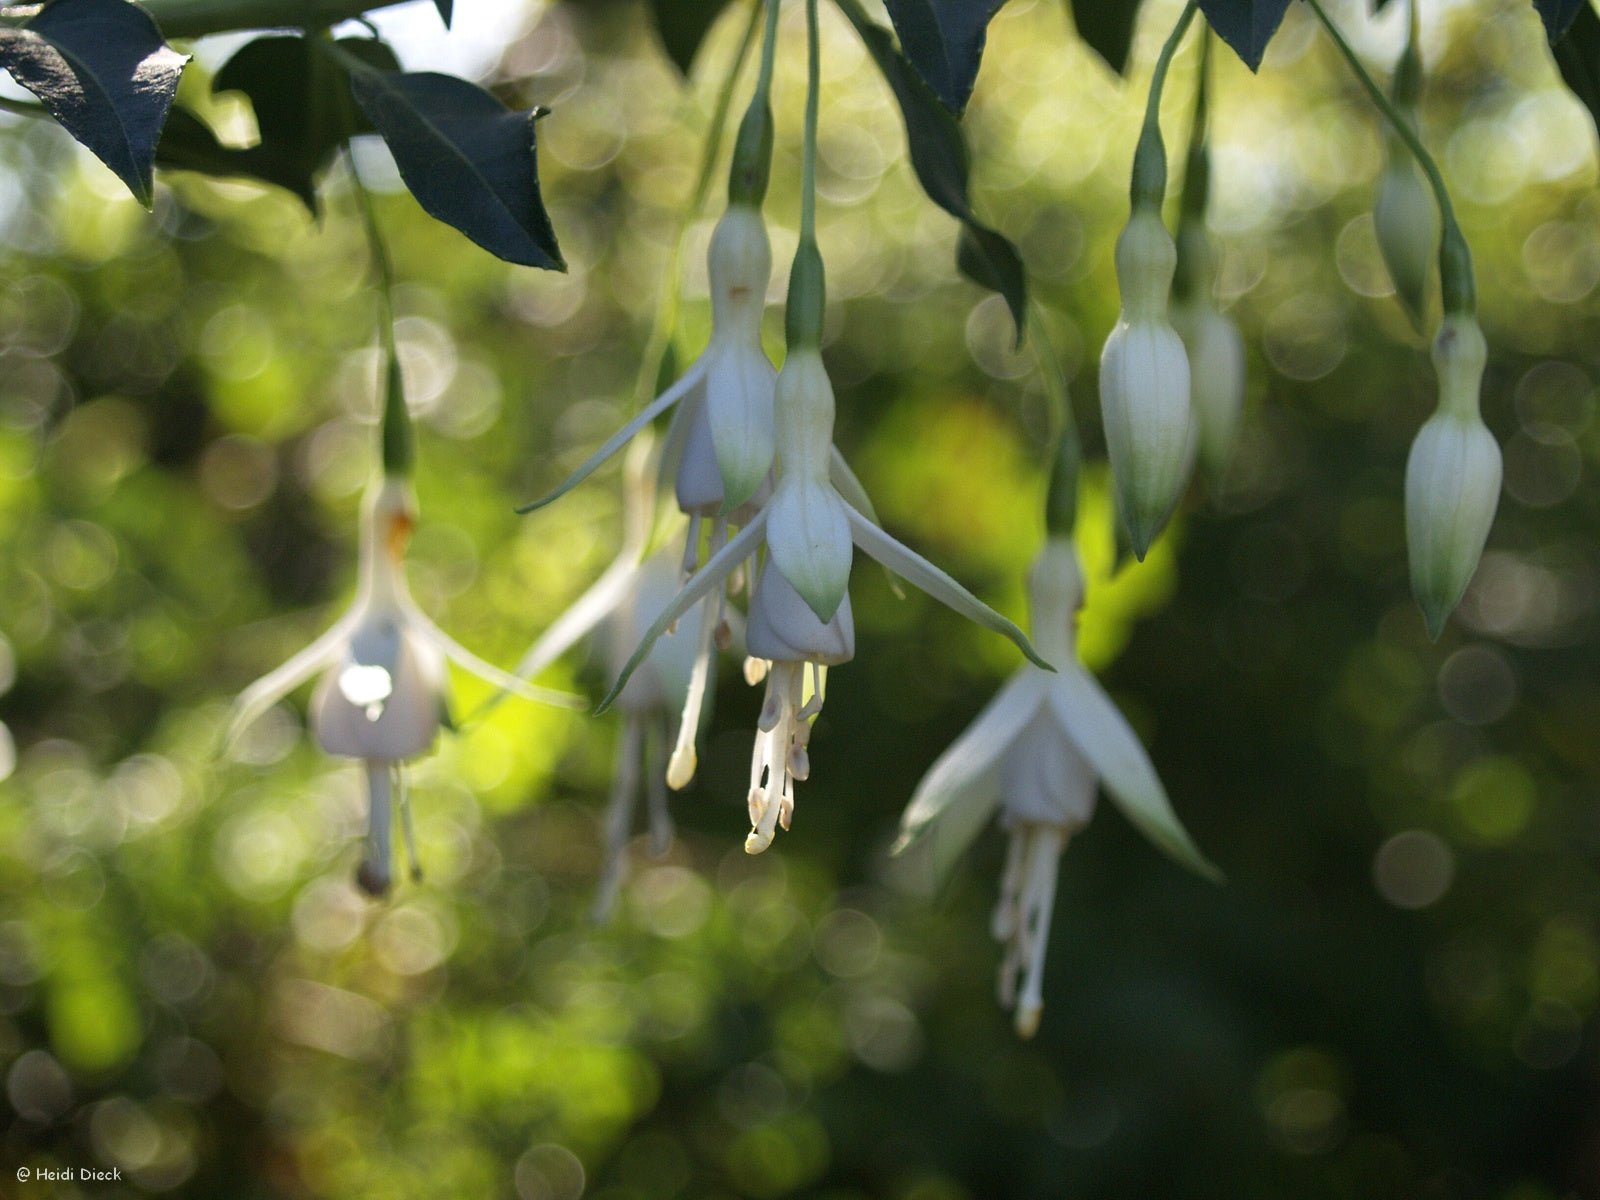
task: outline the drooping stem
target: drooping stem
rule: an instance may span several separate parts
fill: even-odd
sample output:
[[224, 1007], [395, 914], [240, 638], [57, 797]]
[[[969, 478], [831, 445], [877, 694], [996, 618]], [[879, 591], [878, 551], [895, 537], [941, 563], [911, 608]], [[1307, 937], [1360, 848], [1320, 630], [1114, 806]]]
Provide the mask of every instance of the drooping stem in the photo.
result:
[[790, 351], [800, 348], [816, 349], [820, 345], [825, 304], [825, 268], [815, 236], [815, 210], [817, 131], [820, 96], [820, 43], [817, 0], [806, 0], [808, 82], [803, 133], [801, 215], [799, 238], [791, 270], [786, 306], [786, 344]]
[[677, 316], [679, 292], [678, 283], [689, 230], [701, 212], [709, 195], [737, 80], [749, 53], [762, 10], [758, 0], [737, 49], [728, 64], [718, 90], [710, 122], [707, 129], [695, 182], [681, 216], [663, 276], [662, 292], [640, 364], [635, 386], [635, 407], [646, 404], [656, 393]]
[[820, 94], [820, 49], [818, 0], [806, 0], [807, 52], [807, 91], [804, 117], [802, 199], [800, 236], [803, 241], [815, 241], [815, 204], [817, 137]]
[[379, 299], [379, 335], [384, 354], [384, 402], [380, 434], [383, 467], [387, 475], [408, 475], [415, 460], [414, 434], [405, 397], [394, 332], [393, 275], [391, 262], [370, 194], [361, 178], [354, 154], [347, 139], [346, 155], [378, 283]]
[[1031, 296], [1028, 310], [1031, 327], [1029, 341], [1050, 405], [1049, 442], [1054, 448], [1046, 496], [1045, 517], [1047, 531], [1069, 536], [1075, 524], [1081, 445], [1065, 373], [1047, 330], [1042, 307]]
[[1166, 157], [1159, 124], [1161, 97], [1171, 62], [1197, 10], [1197, 0], [1189, 0], [1179, 17], [1160, 52], [1151, 78], [1144, 119], [1134, 158], [1130, 191], [1133, 206], [1150, 205], [1160, 206], [1165, 195], [1167, 179]]
[[1470, 250], [1459, 225], [1441, 172], [1415, 130], [1373, 79], [1318, 0], [1307, 0], [1309, 6], [1327, 31], [1354, 74], [1398, 137], [1414, 157], [1428, 181], [1441, 214], [1439, 257], [1443, 309], [1446, 314], [1474, 312], [1477, 305]]

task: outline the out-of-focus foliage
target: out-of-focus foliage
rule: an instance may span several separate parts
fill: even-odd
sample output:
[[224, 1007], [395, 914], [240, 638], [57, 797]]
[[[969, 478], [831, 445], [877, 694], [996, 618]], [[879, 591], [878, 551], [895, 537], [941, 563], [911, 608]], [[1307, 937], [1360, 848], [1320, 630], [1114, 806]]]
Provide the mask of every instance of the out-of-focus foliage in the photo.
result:
[[[1082, 644], [1142, 733], [1189, 830], [1230, 879], [1212, 889], [1158, 857], [1108, 809], [1066, 853], [1039, 1039], [1019, 1045], [992, 1000], [997, 954], [986, 933], [1001, 845], [989, 836], [932, 906], [887, 888], [882, 854], [915, 780], [1015, 663], [1015, 651], [869, 571], [857, 577], [858, 661], [833, 672], [793, 833], [758, 860], [741, 852], [754, 693], [724, 678], [697, 782], [675, 803], [683, 836], [665, 861], [641, 859], [610, 927], [585, 924], [615, 724], [507, 702], [420, 767], [411, 781], [428, 880], [372, 905], [351, 887], [363, 814], [356, 771], [309, 746], [297, 703], [270, 714], [229, 764], [216, 746], [231, 693], [322, 629], [351, 590], [357, 497], [372, 468], [376, 308], [352, 197], [337, 171], [320, 227], [289, 194], [170, 175], [147, 216], [109, 173], [47, 124], [0, 116], [0, 1179], [16, 1196], [637, 1197], [1549, 1197], [1593, 1195], [1600, 1172], [1596, 1007], [1600, 999], [1600, 655], [1596, 655], [1600, 210], [1592, 128], [1557, 80], [1533, 9], [1511, 0], [1424, 10], [1425, 134], [1440, 151], [1475, 252], [1491, 355], [1484, 414], [1506, 448], [1506, 499], [1460, 619], [1432, 646], [1406, 590], [1400, 487], [1407, 444], [1434, 399], [1425, 352], [1387, 288], [1368, 213], [1382, 149], [1377, 124], [1305, 12], [1291, 10], [1258, 75], [1221, 63], [1212, 129], [1223, 286], [1251, 344], [1251, 412], [1233, 475], [1212, 495], [1198, 489], [1156, 555], [1114, 578], [1104, 487], [1091, 485], [1080, 514], [1093, 579]], [[620, 517], [606, 476], [528, 519], [510, 509], [556, 482], [623, 418], [712, 90], [744, 14], [713, 29], [685, 100], [640, 11], [543, 8], [504, 57], [499, 95], [554, 110], [540, 125], [543, 185], [571, 270], [564, 276], [509, 268], [424, 216], [398, 187], [378, 204], [400, 277], [398, 341], [420, 427], [414, 586], [422, 606], [470, 647], [505, 663], [612, 558]], [[1044, 404], [1001, 300], [959, 280], [946, 252], [955, 222], [926, 202], [904, 157], [900, 119], [849, 26], [825, 11], [819, 232], [831, 273], [827, 361], [839, 392], [840, 435], [888, 526], [1018, 617], [1022, 572], [1042, 533]], [[1111, 261], [1147, 70], [1172, 6], [1150, 5], [1125, 86], [1069, 34], [1059, 5], [1014, 0], [997, 15], [969, 113], [976, 202], [1025, 253], [1084, 414], [1093, 412], [1094, 356], [1116, 313]], [[801, 59], [786, 48], [779, 68], [774, 260], [793, 248]], [[680, 350], [695, 353], [706, 331], [702, 223], [692, 233]], [[1377, 63], [1398, 52], [1401, 5], [1371, 28], [1350, 4], [1338, 14]], [[13, 1185], [16, 1167], [118, 1167], [122, 1183]], [[1182, 116], [1193, 57], [1173, 71], [1168, 111]], [[459, 679], [463, 713], [486, 693]]]

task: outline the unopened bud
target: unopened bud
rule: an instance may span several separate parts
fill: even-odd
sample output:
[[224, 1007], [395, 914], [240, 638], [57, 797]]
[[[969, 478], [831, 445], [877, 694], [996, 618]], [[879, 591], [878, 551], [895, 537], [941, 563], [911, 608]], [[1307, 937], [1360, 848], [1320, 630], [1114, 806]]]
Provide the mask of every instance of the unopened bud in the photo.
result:
[[1392, 134], [1388, 140], [1387, 160], [1379, 180], [1374, 209], [1374, 226], [1381, 253], [1398, 298], [1414, 321], [1420, 322], [1425, 308], [1432, 266], [1439, 246], [1439, 216], [1435, 201], [1421, 172], [1406, 146]]
[[1105, 344], [1100, 365], [1100, 397], [1108, 454], [1115, 477], [1118, 507], [1136, 556], [1141, 559], [1174, 509], [1186, 483], [1190, 459], [1191, 417], [1189, 364], [1182, 341], [1170, 323], [1166, 310], [1176, 258], [1174, 243], [1154, 209], [1137, 208], [1117, 245], [1117, 271], [1123, 305], [1121, 318]]
[[1479, 414], [1479, 392], [1486, 356], [1484, 337], [1474, 318], [1462, 315], [1445, 318], [1435, 343], [1433, 357], [1440, 382], [1439, 410], [1422, 428], [1411, 448], [1406, 474], [1406, 519], [1412, 586], [1432, 637], [1437, 638], [1446, 619], [1458, 604], [1476, 568], [1496, 510], [1502, 479], [1501, 450]]

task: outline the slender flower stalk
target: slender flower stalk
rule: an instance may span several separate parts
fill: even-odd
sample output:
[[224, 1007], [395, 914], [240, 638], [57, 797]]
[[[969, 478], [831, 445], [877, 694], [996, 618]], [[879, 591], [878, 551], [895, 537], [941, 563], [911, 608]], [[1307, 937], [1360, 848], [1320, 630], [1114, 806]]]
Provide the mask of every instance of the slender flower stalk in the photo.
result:
[[1160, 216], [1167, 183], [1166, 155], [1159, 124], [1160, 99], [1170, 62], [1197, 9], [1193, 0], [1186, 5], [1158, 58], [1150, 86], [1145, 119], [1133, 162], [1130, 218], [1116, 245], [1116, 270], [1123, 304], [1119, 318], [1103, 349], [1100, 367], [1101, 406], [1108, 453], [1116, 484], [1117, 505], [1133, 551], [1141, 561], [1176, 506], [1188, 478], [1192, 443], [1189, 363], [1181, 340], [1169, 318], [1168, 308], [1178, 252]]
[[[1043, 970], [1060, 855], [1072, 837], [1094, 814], [1097, 782], [1123, 812], [1161, 851], [1210, 880], [1221, 876], [1186, 834], [1146, 753], [1124, 717], [1077, 658], [1074, 627], [1083, 598], [1083, 577], [1069, 532], [1052, 520], [1052, 532], [1029, 572], [1033, 635], [1040, 650], [1058, 665], [1054, 674], [1024, 663], [967, 730], [934, 764], [919, 784], [904, 815], [893, 854], [906, 856], [925, 885], [939, 881], [995, 811], [1010, 840], [991, 932], [1004, 947], [998, 990], [1000, 1004], [1013, 1012], [1018, 1036], [1032, 1038], [1041, 1019]], [[1052, 485], [1051, 513], [1064, 509], [1055, 494], [1065, 485], [1059, 477]]]
[[[1440, 236], [1438, 211], [1421, 170], [1401, 136], [1392, 129], [1385, 129], [1385, 164], [1380, 177], [1374, 208], [1374, 227], [1380, 250], [1399, 299], [1414, 324], [1421, 326], [1430, 281], [1432, 258]], [[1415, 0], [1410, 0], [1408, 38], [1394, 73], [1391, 98], [1401, 118], [1417, 132], [1417, 108], [1422, 86], [1422, 72], [1418, 46], [1419, 24]]]

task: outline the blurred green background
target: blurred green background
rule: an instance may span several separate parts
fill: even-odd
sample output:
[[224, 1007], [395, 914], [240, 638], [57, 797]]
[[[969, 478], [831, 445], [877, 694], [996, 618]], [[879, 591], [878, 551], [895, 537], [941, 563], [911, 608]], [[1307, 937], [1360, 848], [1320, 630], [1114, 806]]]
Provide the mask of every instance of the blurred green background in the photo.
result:
[[[833, 673], [793, 831], [759, 859], [743, 855], [745, 777], [759, 695], [728, 669], [671, 854], [637, 863], [609, 926], [586, 922], [618, 723], [510, 702], [411, 773], [427, 880], [375, 905], [351, 887], [366, 803], [355, 767], [322, 756], [303, 734], [303, 693], [265, 718], [233, 764], [214, 754], [231, 695], [327, 627], [352, 591], [357, 500], [372, 467], [376, 310], [347, 174], [334, 171], [320, 227], [286, 194], [168, 175], [149, 215], [56, 128], [0, 114], [0, 1182], [19, 1196], [690, 1198], [1558, 1197], [1599, 1195], [1600, 659], [1596, 649], [1600, 214], [1593, 125], [1558, 83], [1528, 4], [1424, 4], [1425, 134], [1441, 156], [1475, 251], [1491, 355], [1483, 406], [1506, 451], [1506, 494], [1476, 583], [1437, 646], [1407, 593], [1400, 487], [1408, 442], [1435, 399], [1425, 348], [1386, 289], [1368, 210], [1382, 146], [1373, 116], [1306, 13], [1294, 7], [1258, 78], [1219, 55], [1214, 167], [1223, 292], [1250, 343], [1250, 414], [1232, 477], [1195, 491], [1155, 556], [1112, 580], [1102, 477], [1088, 479], [1082, 540], [1095, 566], [1084, 648], [1144, 737], [1188, 828], [1230, 880], [1216, 889], [1170, 865], [1107, 807], [1065, 855], [1038, 1039], [1019, 1044], [992, 997], [999, 952], [986, 936], [1002, 841], [989, 832], [932, 904], [886, 887], [884, 852], [911, 788], [1017, 661], [1014, 650], [916, 595], [896, 601], [876, 571], [857, 571], [858, 660]], [[412, 584], [422, 606], [472, 649], [507, 664], [613, 557], [621, 528], [615, 469], [535, 517], [511, 509], [551, 486], [624, 419], [717, 82], [745, 18], [728, 13], [684, 89], [636, 5], [459, 6], [456, 34], [396, 35], [408, 67], [435, 66], [497, 7], [492, 77], [506, 99], [553, 108], [539, 127], [543, 185], [571, 270], [565, 277], [507, 267], [420, 213], [378, 156], [365, 158], [401, 280], [399, 339], [421, 439]], [[1000, 304], [954, 274], [954, 223], [923, 198], [905, 162], [899, 119], [847, 25], [825, 10], [820, 229], [832, 287], [827, 361], [839, 394], [839, 437], [891, 528], [1013, 616], [1040, 536], [1046, 400]], [[1126, 84], [1084, 50], [1053, 0], [1012, 0], [997, 18], [970, 115], [977, 209], [1022, 245], [1095, 455], [1095, 359], [1117, 306], [1110, 261], [1149, 64], [1176, 6], [1148, 4]], [[780, 287], [795, 234], [800, 10], [785, 18], [772, 220]], [[703, 219], [691, 228], [676, 349], [687, 362], [707, 333]], [[1399, 51], [1400, 4], [1375, 23], [1353, 2], [1334, 9], [1378, 68]], [[15, 1184], [18, 1167], [117, 1167], [122, 1183]], [[1194, 52], [1183, 53], [1169, 89], [1169, 130], [1186, 129]], [[249, 111], [222, 102], [212, 118], [247, 136]], [[579, 655], [549, 678], [595, 689]], [[458, 678], [463, 709], [487, 693]]]

